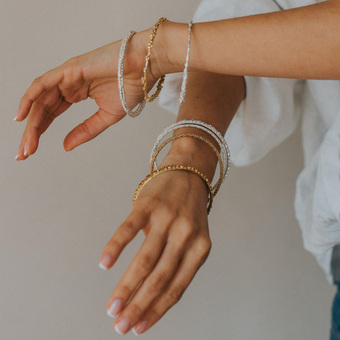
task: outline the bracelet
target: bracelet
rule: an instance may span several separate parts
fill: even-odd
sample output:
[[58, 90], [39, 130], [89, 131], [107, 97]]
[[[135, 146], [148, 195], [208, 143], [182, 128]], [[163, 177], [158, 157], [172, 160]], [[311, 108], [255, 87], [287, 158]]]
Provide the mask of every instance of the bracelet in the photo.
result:
[[215, 196], [220, 188], [222, 184], [224, 175], [224, 167], [222, 159], [219, 152], [215, 146], [207, 139], [197, 134], [186, 133], [184, 134], [176, 135], [171, 137], [160, 145], [153, 156], [150, 166], [150, 172], [155, 171], [154, 167], [156, 160], [157, 157], [162, 149], [169, 143], [179, 138], [186, 137], [191, 137], [196, 138], [203, 141], [211, 147], [216, 154], [216, 155], [218, 159], [220, 170], [220, 176], [218, 181], [213, 187], [212, 185], [213, 195]]
[[193, 23], [192, 19], [189, 23], [188, 43], [187, 49], [187, 53], [185, 65], [183, 73], [183, 78], [181, 88], [180, 96], [179, 101], [181, 106], [185, 102], [186, 96], [186, 91], [188, 79], [188, 70], [189, 58], [190, 50], [191, 36], [191, 32]]
[[151, 50], [153, 46], [154, 40], [156, 36], [158, 28], [159, 28], [160, 24], [167, 20], [166, 18], [162, 17], [156, 22], [157, 23], [153, 26], [153, 30], [148, 45], [148, 50], [147, 55], [145, 59], [145, 66], [143, 72], [142, 82], [143, 86], [144, 96], [145, 101], [150, 102], [151, 102], [157, 98], [163, 86], [164, 81], [165, 79], [165, 75], [161, 76], [158, 82], [156, 91], [155, 92], [151, 97], [148, 96], [147, 89], [147, 70], [149, 63], [151, 52]]
[[200, 171], [193, 167], [180, 165], [169, 165], [154, 171], [145, 178], [138, 186], [133, 197], [133, 203], [135, 202], [142, 188], [150, 181], [157, 176], [166, 172], [173, 171], [177, 170], [190, 172], [194, 173], [200, 177], [206, 184], [208, 188], [209, 192], [209, 197], [207, 205], [207, 211], [209, 215], [209, 213], [211, 209], [213, 200], [213, 191], [210, 183], [208, 178], [202, 173]]
[[135, 111], [130, 110], [130, 109], [127, 104], [126, 99], [124, 87], [123, 74], [123, 64], [126, 47], [126, 46], [128, 42], [136, 32], [134, 31], [130, 31], [129, 33], [124, 39], [121, 44], [121, 45], [118, 64], [118, 84], [120, 97], [122, 105], [125, 111], [128, 115], [132, 117], [136, 117], [141, 113], [145, 106], [146, 102], [145, 100], [141, 101], [137, 106], [137, 107]]
[[[165, 135], [175, 130], [180, 128], [187, 127], [197, 128], [207, 133], [216, 140], [220, 148], [221, 157], [224, 165], [224, 173], [223, 180], [225, 179], [228, 173], [230, 166], [230, 152], [227, 144], [221, 133], [212, 126], [204, 122], [196, 120], [184, 120], [173, 124], [163, 130], [163, 131], [158, 137], [155, 143], [150, 156], [150, 163], [151, 163], [153, 156], [156, 151], [161, 140]], [[157, 166], [156, 161], [154, 166], [158, 167]]]

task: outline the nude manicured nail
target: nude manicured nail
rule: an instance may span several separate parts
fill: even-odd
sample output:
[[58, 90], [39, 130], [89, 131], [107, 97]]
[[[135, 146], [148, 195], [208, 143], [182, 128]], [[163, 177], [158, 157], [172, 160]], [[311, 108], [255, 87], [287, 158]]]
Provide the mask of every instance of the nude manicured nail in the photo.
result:
[[13, 121], [16, 121], [18, 117], [19, 113], [19, 109], [15, 114], [15, 115], [13, 119]]
[[28, 155], [27, 146], [26, 148], [26, 144], [25, 142], [24, 151], [24, 156], [27, 156]]
[[123, 300], [119, 299], [115, 299], [117, 300], [114, 300], [111, 306], [107, 311], [107, 313], [109, 316], [114, 318], [115, 317], [119, 314], [124, 307], [125, 304]]
[[101, 269], [106, 270], [112, 266], [114, 261], [113, 257], [111, 255], [107, 254], [108, 255], [105, 255], [101, 261], [100, 260], [99, 266]]
[[125, 334], [130, 330], [131, 326], [131, 322], [127, 319], [124, 318], [119, 321], [119, 322], [115, 327], [116, 332], [121, 335]]
[[145, 321], [142, 321], [138, 322], [136, 326], [132, 329], [133, 333], [137, 336], [142, 333], [146, 331], [147, 327], [147, 321], [143, 320]]

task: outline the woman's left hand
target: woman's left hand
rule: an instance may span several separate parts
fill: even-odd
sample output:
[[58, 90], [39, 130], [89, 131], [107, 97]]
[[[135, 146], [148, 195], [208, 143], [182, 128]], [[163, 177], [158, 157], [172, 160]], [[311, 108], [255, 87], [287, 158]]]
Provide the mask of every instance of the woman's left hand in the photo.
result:
[[107, 305], [108, 314], [112, 316], [119, 315], [114, 324], [117, 332], [124, 335], [133, 327], [137, 334], [144, 332], [157, 322], [166, 312], [172, 306], [177, 303], [200, 267], [205, 261], [208, 256], [211, 246], [211, 241], [209, 235], [207, 215], [207, 190], [206, 185], [200, 177], [195, 174], [182, 171], [172, 171], [157, 176], [142, 188], [130, 214], [123, 224], [119, 227], [104, 249], [100, 261], [101, 267], [107, 269], [112, 267], [127, 244], [143, 229], [145, 239], [133, 260], [115, 288]]

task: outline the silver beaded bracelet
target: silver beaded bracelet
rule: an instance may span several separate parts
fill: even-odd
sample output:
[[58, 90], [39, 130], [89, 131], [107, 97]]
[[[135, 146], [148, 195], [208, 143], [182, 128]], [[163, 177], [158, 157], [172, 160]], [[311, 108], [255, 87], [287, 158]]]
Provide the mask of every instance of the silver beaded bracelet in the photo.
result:
[[188, 79], [188, 68], [190, 51], [191, 41], [191, 32], [193, 23], [192, 19], [189, 23], [189, 27], [188, 42], [186, 60], [185, 65], [183, 73], [183, 78], [181, 88], [180, 96], [179, 101], [181, 106], [185, 102], [186, 96], [186, 91]]
[[122, 105], [126, 113], [133, 118], [136, 117], [141, 113], [145, 106], [146, 102], [145, 100], [141, 101], [137, 106], [136, 110], [132, 111], [128, 106], [126, 99], [124, 87], [123, 74], [123, 65], [125, 52], [127, 43], [136, 32], [134, 31], [130, 31], [129, 33], [124, 39], [121, 44], [121, 45], [118, 64], [118, 84], [120, 97]]
[[[220, 148], [220, 153], [223, 164], [223, 177], [222, 181], [224, 181], [227, 175], [228, 171], [230, 167], [230, 153], [229, 148], [225, 140], [219, 131], [211, 125], [201, 121], [197, 120], [183, 120], [178, 122], [171, 125], [163, 130], [163, 131], [158, 137], [155, 143], [151, 152], [150, 159], [150, 166], [152, 162], [155, 154], [159, 146], [160, 142], [164, 137], [167, 134], [177, 129], [187, 127], [191, 127], [199, 129], [206, 132], [215, 139], [218, 144]], [[154, 163], [154, 170], [158, 168], [156, 160]], [[213, 188], [215, 189], [216, 184]]]

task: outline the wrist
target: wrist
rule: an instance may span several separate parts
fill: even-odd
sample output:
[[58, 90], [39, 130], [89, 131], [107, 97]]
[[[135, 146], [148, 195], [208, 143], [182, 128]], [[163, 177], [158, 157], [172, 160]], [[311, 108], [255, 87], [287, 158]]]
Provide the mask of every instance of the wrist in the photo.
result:
[[166, 156], [160, 165], [161, 166], [171, 165], [175, 164], [195, 167], [196, 168], [207, 176], [210, 181], [213, 179], [217, 164], [218, 160], [216, 155], [211, 148], [211, 147], [204, 142], [198, 139], [189, 137], [183, 137], [185, 138], [180, 138], [173, 141], [170, 149]]
[[[152, 83], [156, 82], [160, 77], [169, 73], [179, 72], [183, 71], [186, 57], [187, 42], [188, 36], [188, 29], [187, 25], [168, 21], [164, 21], [158, 28], [150, 57], [148, 77], [148, 81]], [[145, 63], [145, 58], [148, 52], [148, 44], [152, 33], [153, 27], [150, 28], [139, 32], [130, 40], [130, 42], [127, 47], [126, 55], [127, 55], [124, 68], [128, 71], [126, 72], [138, 70], [142, 76]]]
[[[183, 72], [186, 56], [188, 37], [188, 25], [169, 21], [164, 21], [159, 27], [151, 55], [150, 62], [152, 74], [158, 78], [169, 73]], [[152, 31], [152, 28], [147, 31]]]

